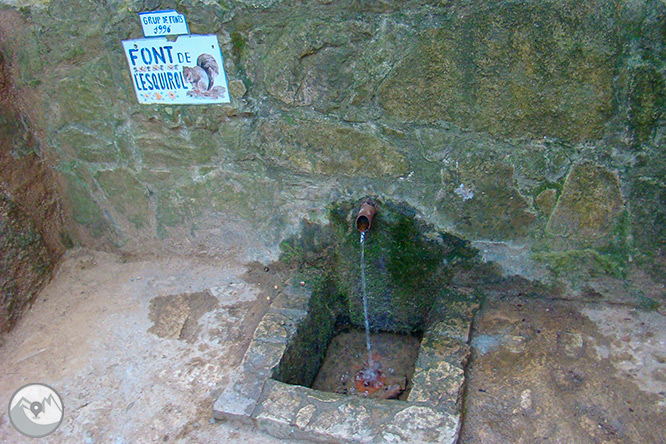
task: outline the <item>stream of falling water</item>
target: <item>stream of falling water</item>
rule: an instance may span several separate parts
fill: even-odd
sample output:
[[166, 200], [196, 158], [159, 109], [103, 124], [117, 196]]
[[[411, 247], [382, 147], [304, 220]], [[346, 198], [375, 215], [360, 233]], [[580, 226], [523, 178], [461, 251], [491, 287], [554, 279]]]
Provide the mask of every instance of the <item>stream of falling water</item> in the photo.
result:
[[361, 272], [361, 282], [363, 302], [364, 316], [366, 336], [366, 343], [368, 354], [368, 369], [373, 369], [373, 361], [371, 348], [370, 331], [368, 315], [368, 308], [366, 288], [365, 261], [364, 253], [365, 249], [365, 238], [366, 232], [362, 232], [360, 240], [361, 246], [361, 260], [360, 264]]

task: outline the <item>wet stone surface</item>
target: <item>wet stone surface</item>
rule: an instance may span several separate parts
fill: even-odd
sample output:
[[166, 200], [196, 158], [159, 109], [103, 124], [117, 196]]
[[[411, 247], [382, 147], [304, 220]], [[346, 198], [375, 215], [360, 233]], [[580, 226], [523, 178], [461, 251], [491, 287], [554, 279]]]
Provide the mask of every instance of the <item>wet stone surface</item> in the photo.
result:
[[353, 329], [336, 335], [329, 346], [323, 363], [312, 385], [312, 389], [344, 394], [353, 394], [381, 399], [406, 399], [411, 388], [414, 367], [420, 344], [420, 340], [416, 336], [394, 334], [382, 332], [371, 334], [373, 361], [377, 368], [378, 373], [375, 381], [362, 379], [359, 370], [368, 369], [368, 357], [365, 332], [358, 329]]

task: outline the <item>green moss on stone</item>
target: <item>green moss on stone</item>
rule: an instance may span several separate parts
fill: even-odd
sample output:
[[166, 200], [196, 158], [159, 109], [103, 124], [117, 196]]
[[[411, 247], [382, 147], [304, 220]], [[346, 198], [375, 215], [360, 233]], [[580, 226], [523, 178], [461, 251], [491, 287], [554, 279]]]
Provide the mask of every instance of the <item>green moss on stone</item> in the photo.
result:
[[628, 200], [628, 205], [631, 217], [629, 221], [630, 225], [629, 229], [636, 251], [634, 258], [637, 264], [644, 270], [648, 270], [656, 281], [663, 283], [666, 275], [666, 263], [663, 259], [666, 246], [666, 171], [664, 163], [655, 161], [664, 155], [658, 147], [639, 157], [640, 162], [631, 172], [631, 178], [629, 182], [631, 189]]
[[435, 246], [425, 242], [412, 219], [404, 217], [393, 226], [390, 231], [391, 243], [388, 264], [387, 268], [392, 278], [392, 282], [399, 287], [410, 291], [416, 288], [429, 278], [437, 268], [442, 259], [439, 251], [431, 247]]
[[640, 144], [648, 141], [654, 130], [656, 124], [664, 115], [664, 110], [666, 110], [666, 89], [664, 77], [657, 68], [651, 65], [642, 65], [633, 70], [632, 74], [630, 95], [629, 100], [629, 115], [630, 123], [634, 131], [635, 143]]
[[606, 119], [610, 116], [615, 65], [613, 59], [615, 48], [611, 15], [596, 2], [576, 3], [550, 1], [546, 2], [500, 2], [453, 17], [443, 27], [425, 31], [420, 42], [392, 72], [379, 91], [379, 103], [390, 116], [417, 122], [447, 121], [500, 136], [552, 136], [572, 140], [583, 140], [597, 137], [603, 132]]
[[236, 60], [240, 60], [243, 56], [247, 46], [246, 40], [244, 38], [241, 33], [237, 32], [232, 32], [230, 36], [231, 40], [232, 48], [232, 55]]
[[[279, 365], [272, 377], [288, 384], [311, 386], [320, 368], [333, 333], [336, 321], [341, 314], [344, 303], [344, 296], [339, 293], [330, 278], [320, 274], [318, 279], [311, 280], [312, 292], [308, 305], [308, 313], [304, 320], [299, 323], [298, 331], [284, 353]], [[302, 358], [307, 355], [307, 359]]]
[[[421, 330], [434, 303], [442, 298], [454, 267], [474, 261], [476, 253], [465, 241], [449, 234], [434, 231], [430, 226], [415, 219], [416, 211], [405, 205], [386, 202], [379, 204], [379, 210], [366, 237], [365, 252], [367, 292], [370, 323], [373, 329], [398, 332], [416, 332]], [[330, 211], [330, 225], [323, 227], [307, 223], [302, 234], [283, 243], [283, 260], [298, 264], [303, 273], [329, 276], [338, 291], [344, 298], [344, 315], [353, 325], [364, 326], [363, 316], [360, 268], [361, 247], [359, 233], [354, 226], [354, 211], [358, 211], [360, 202], [344, 202], [333, 206]]]
[[655, 171], [650, 174], [638, 173], [633, 181], [630, 202], [632, 217], [632, 232], [636, 243], [640, 250], [646, 252], [653, 252], [666, 247], [666, 185], [663, 172]]
[[605, 246], [621, 212], [624, 204], [618, 176], [604, 167], [590, 162], [581, 162], [573, 166], [565, 181], [560, 197], [547, 225], [547, 232], [561, 239], [565, 243], [584, 246]]
[[603, 254], [598, 251], [591, 249], [583, 249], [581, 250], [574, 250], [542, 252], [534, 254], [535, 259], [548, 265], [552, 272], [558, 277], [562, 277], [571, 280], [578, 278], [582, 278], [589, 279], [590, 277], [607, 275], [617, 277], [623, 277], [626, 263], [622, 261], [618, 262], [615, 256], [607, 254]]

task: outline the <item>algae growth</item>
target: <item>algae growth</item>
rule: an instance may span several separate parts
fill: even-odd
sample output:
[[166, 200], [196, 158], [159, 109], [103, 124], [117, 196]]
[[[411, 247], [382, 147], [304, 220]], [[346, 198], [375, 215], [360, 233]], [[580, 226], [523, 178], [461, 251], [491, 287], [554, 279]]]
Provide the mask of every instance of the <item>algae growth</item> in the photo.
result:
[[[470, 247], [468, 242], [451, 234], [435, 231], [433, 227], [419, 220], [415, 210], [407, 205], [388, 202], [379, 202], [379, 209], [366, 239], [367, 287], [370, 325], [373, 330], [406, 333], [422, 331], [434, 304], [446, 297], [446, 289], [455, 267], [472, 265], [477, 259], [476, 250]], [[312, 279], [331, 283], [343, 306], [336, 316], [346, 316], [350, 323], [359, 327], [363, 326], [363, 313], [360, 288], [360, 234], [354, 226], [355, 211], [360, 207], [360, 201], [334, 204], [330, 209], [328, 226], [321, 226], [305, 223], [301, 235], [283, 242], [281, 259], [297, 266], [300, 272]], [[313, 298], [314, 304], [318, 300], [315, 291]]]

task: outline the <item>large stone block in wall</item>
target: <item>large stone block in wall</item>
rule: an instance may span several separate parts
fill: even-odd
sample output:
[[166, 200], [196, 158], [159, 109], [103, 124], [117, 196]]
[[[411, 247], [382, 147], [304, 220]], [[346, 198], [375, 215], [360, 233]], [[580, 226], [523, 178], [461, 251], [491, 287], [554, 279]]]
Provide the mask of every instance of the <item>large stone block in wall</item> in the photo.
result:
[[589, 162], [582, 162], [573, 166], [565, 181], [561, 195], [547, 225], [547, 230], [549, 234], [571, 241], [582, 246], [602, 246], [608, 239], [623, 209], [624, 204], [618, 175], [599, 165]]
[[352, 23], [339, 23], [332, 25], [323, 21], [302, 19], [285, 29], [281, 37], [264, 56], [264, 81], [269, 93], [286, 104], [300, 106], [315, 105], [319, 106], [328, 101], [340, 101], [341, 97], [349, 92], [339, 86], [350, 85], [353, 79], [353, 70], [349, 69], [353, 59], [353, 47], [348, 41], [348, 36], [354, 32]]
[[528, 201], [518, 190], [512, 166], [479, 156], [470, 156], [442, 169], [442, 187], [437, 197], [439, 210], [453, 220], [457, 230], [469, 236], [497, 241], [524, 239], [529, 232], [536, 216], [530, 209]]
[[379, 104], [390, 116], [414, 122], [449, 121], [461, 126], [501, 136], [557, 137], [576, 141], [600, 137], [611, 111], [616, 45], [609, 8], [602, 8], [595, 2], [572, 3], [560, 1], [543, 2], [500, 2], [492, 6], [470, 9], [467, 14], [454, 16], [441, 27], [425, 31], [420, 42], [391, 73], [379, 90]]
[[268, 121], [261, 125], [260, 132], [263, 139], [262, 147], [268, 156], [287, 167], [305, 172], [329, 175], [359, 175], [365, 177], [398, 176], [407, 172], [407, 163], [402, 153], [396, 148], [378, 136], [368, 127], [358, 128], [322, 120], [310, 120], [286, 118], [278, 120]]
[[[255, 15], [256, 29], [231, 34], [234, 44], [242, 55], [244, 68], [255, 82], [257, 88], [265, 88], [267, 94], [281, 102], [281, 105], [311, 107], [320, 112], [339, 116], [348, 121], [366, 121], [375, 114], [374, 98], [377, 87], [412, 44], [418, 28], [429, 26], [423, 23], [432, 20], [432, 7], [419, 3], [413, 4], [409, 14], [397, 13], [403, 2], [373, 2], [342, 1], [338, 2], [313, 2], [283, 6], [271, 16]], [[283, 26], [286, 20], [290, 26]]]
[[[66, 128], [71, 125], [81, 125], [95, 131], [109, 139], [113, 139], [113, 130], [114, 124], [125, 121], [129, 117], [127, 103], [124, 99], [125, 95], [116, 76], [119, 70], [116, 60], [108, 54], [103, 54], [62, 66], [56, 67], [44, 74], [44, 88], [50, 88], [47, 92], [51, 111], [48, 116], [51, 127], [55, 129]], [[84, 42], [79, 41], [78, 54], [84, 54], [88, 49]]]

